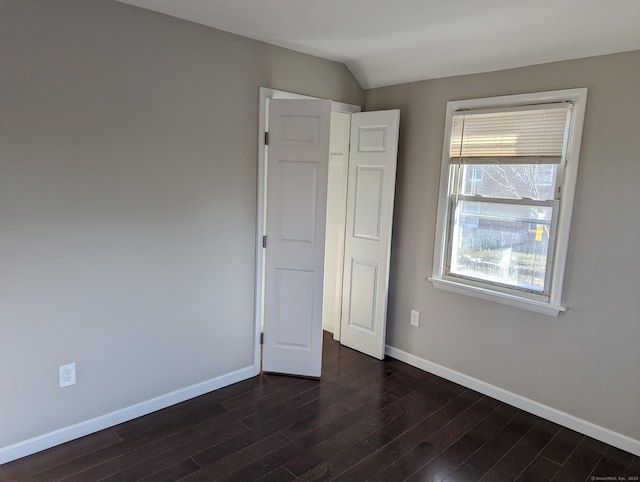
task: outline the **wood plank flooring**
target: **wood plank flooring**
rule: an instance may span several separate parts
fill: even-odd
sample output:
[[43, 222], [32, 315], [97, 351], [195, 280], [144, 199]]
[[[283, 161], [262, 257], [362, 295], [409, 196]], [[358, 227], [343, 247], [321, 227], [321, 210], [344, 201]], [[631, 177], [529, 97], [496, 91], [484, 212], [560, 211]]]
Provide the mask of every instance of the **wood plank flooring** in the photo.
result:
[[640, 475], [640, 458], [597, 441], [392, 359], [380, 362], [339, 345], [325, 333], [322, 378], [318, 381], [272, 375], [263, 375], [5, 465], [0, 466], [0, 480], [147, 481], [181, 480], [278, 481], [298, 480], [381, 481], [583, 481], [601, 477], [625, 477], [628, 481]]

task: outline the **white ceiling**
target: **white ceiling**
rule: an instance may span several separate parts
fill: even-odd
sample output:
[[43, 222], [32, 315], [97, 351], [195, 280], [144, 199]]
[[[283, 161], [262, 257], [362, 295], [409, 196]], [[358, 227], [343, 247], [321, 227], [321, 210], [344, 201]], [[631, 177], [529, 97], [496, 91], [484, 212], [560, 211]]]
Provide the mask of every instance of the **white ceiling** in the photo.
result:
[[561, 60], [640, 49], [640, 0], [118, 0], [134, 5], [276, 45], [346, 63], [364, 89], [440, 77], [489, 71]]

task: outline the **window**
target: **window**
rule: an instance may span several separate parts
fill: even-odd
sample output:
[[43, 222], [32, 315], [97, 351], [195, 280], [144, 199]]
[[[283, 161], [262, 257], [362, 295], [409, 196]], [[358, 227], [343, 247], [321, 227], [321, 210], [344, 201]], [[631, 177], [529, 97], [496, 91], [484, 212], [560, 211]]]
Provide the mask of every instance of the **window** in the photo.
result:
[[566, 308], [562, 306], [562, 289], [586, 98], [586, 88], [560, 91], [451, 102], [447, 106], [433, 275], [430, 279], [436, 287], [555, 316]]
[[552, 186], [555, 182], [556, 166], [548, 164], [540, 164], [534, 166], [533, 179], [535, 184], [540, 187], [545, 186]]
[[482, 166], [477, 166], [468, 166], [467, 175], [468, 182], [473, 184], [474, 183], [482, 182], [484, 178], [484, 170]]

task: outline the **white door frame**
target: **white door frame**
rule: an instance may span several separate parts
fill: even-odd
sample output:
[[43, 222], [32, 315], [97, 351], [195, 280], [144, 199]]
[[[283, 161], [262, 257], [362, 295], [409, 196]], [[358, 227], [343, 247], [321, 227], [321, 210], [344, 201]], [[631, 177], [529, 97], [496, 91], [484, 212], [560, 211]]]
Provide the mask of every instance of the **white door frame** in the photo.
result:
[[[258, 375], [261, 370], [261, 347], [260, 343], [263, 296], [263, 274], [264, 260], [262, 242], [264, 230], [264, 224], [265, 192], [264, 188], [266, 175], [265, 168], [265, 131], [266, 107], [267, 99], [318, 99], [314, 97], [263, 87], [259, 87], [258, 137], [258, 167], [257, 190], [256, 260], [255, 271], [254, 340], [253, 375]], [[332, 111], [351, 113], [360, 112], [362, 108], [359, 106], [332, 101]]]

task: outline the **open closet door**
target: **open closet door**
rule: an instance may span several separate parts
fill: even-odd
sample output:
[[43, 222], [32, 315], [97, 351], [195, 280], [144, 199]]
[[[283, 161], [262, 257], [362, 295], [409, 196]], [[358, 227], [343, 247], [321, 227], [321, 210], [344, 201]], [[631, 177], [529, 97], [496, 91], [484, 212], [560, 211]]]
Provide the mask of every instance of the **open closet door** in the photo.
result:
[[341, 333], [340, 343], [379, 359], [384, 359], [390, 254], [395, 185], [400, 110], [357, 113], [352, 115], [348, 186]]
[[268, 187], [267, 195], [264, 312], [263, 371], [312, 377], [319, 377], [321, 373], [322, 349], [322, 320], [324, 265], [331, 100], [271, 100], [269, 106], [269, 131], [267, 181]]

